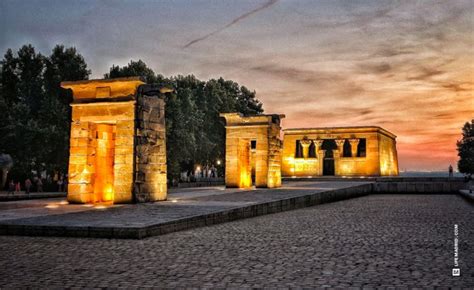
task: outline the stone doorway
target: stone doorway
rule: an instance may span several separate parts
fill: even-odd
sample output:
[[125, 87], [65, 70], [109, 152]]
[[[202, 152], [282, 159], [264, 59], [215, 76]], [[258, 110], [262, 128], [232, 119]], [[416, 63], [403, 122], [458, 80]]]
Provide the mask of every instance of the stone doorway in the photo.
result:
[[94, 160], [92, 160], [94, 176], [93, 181], [94, 203], [107, 202], [114, 202], [114, 185], [115, 143], [116, 125], [112, 124], [91, 124], [94, 138], [90, 138], [91, 146], [95, 152], [95, 154], [91, 156]]
[[239, 188], [247, 188], [252, 186], [252, 167], [251, 162], [250, 141], [246, 139], [239, 139], [238, 158], [238, 172], [240, 172]]
[[334, 176], [335, 174], [335, 170], [334, 151], [332, 151], [337, 149], [337, 144], [336, 146], [335, 140], [331, 139], [325, 139], [322, 144], [322, 148], [325, 152], [323, 162], [323, 175], [328, 176]]

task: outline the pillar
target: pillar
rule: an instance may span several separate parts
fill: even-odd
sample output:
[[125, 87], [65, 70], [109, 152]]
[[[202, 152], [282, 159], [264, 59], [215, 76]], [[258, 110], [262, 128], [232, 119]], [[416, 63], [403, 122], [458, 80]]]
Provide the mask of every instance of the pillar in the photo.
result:
[[[319, 175], [323, 175], [323, 170], [324, 158], [326, 150], [317, 150], [318, 166], [319, 171]], [[322, 144], [322, 141], [321, 142]]]
[[[335, 175], [341, 175], [340, 172], [340, 157], [342, 153], [342, 151], [338, 149], [334, 150], [333, 151], [334, 162], [335, 170]], [[338, 146], [339, 148], [339, 144], [337, 144]]]
[[359, 139], [349, 139], [349, 140], [351, 147], [351, 155], [352, 157], [356, 157], [357, 155], [357, 148], [359, 143]]
[[300, 144], [302, 145], [303, 151], [303, 157], [304, 159], [308, 158], [309, 154], [309, 147], [311, 144], [311, 140], [310, 140], [305, 137], [303, 140], [300, 140]]
[[343, 139], [336, 139], [335, 142], [340, 153], [344, 152], [343, 151], [345, 140]]

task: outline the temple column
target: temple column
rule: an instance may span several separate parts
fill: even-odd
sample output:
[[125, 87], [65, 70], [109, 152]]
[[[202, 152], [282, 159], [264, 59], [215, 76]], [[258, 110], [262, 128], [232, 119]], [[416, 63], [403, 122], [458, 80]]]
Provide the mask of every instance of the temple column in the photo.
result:
[[316, 139], [312, 140], [315, 146], [315, 150], [317, 154], [318, 153], [320, 149], [323, 142], [324, 141], [319, 139]]
[[340, 157], [342, 153], [340, 152], [343, 152], [338, 149], [337, 150], [333, 150], [333, 154], [335, 170], [335, 175], [341, 175], [340, 172]]
[[317, 150], [316, 153], [317, 151], [318, 167], [318, 171], [319, 169], [318, 175], [323, 175], [323, 168], [324, 158], [326, 150]]
[[335, 142], [337, 146], [337, 150], [342, 154], [344, 146], [345, 140], [343, 139], [336, 139]]
[[351, 147], [351, 155], [352, 157], [356, 157], [357, 155], [357, 148], [359, 143], [359, 139], [349, 139], [349, 140]]
[[312, 140], [315, 146], [315, 151], [317, 159], [318, 173], [316, 174], [321, 175], [323, 174], [323, 162], [324, 158], [325, 150], [320, 150], [323, 140], [317, 139], [313, 139], [315, 140]]
[[304, 139], [300, 141], [300, 143], [303, 149], [303, 155], [304, 159], [308, 158], [309, 154], [309, 147], [311, 144], [311, 140], [304, 138]]

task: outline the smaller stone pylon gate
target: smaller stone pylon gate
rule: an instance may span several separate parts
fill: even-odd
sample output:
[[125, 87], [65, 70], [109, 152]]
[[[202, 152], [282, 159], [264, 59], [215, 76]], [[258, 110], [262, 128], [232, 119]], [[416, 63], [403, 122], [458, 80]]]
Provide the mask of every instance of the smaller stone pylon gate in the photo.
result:
[[146, 85], [138, 78], [119, 78], [117, 79], [62, 82], [60, 87], [71, 90], [73, 94], [69, 168], [68, 201], [72, 203], [123, 203], [167, 200], [167, 184], [165, 110], [164, 94], [172, 90], [154, 85]]
[[238, 113], [223, 113], [219, 115], [226, 119], [226, 157], [225, 182], [227, 187], [247, 188], [252, 186], [273, 188], [281, 186], [281, 153], [282, 143], [280, 139], [280, 120], [286, 116], [277, 114], [265, 115], [244, 116]]

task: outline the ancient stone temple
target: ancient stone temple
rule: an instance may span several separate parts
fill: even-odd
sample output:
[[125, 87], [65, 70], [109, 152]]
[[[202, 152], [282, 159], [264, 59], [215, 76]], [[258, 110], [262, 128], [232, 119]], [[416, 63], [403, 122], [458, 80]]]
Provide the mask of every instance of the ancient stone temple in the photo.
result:
[[153, 85], [146, 85], [138, 78], [121, 78], [117, 79], [80, 81], [74, 82], [61, 82], [61, 88], [71, 89], [73, 94], [69, 168], [68, 201], [72, 203], [119, 203], [142, 202], [165, 200], [167, 196], [165, 124], [165, 117], [164, 113], [165, 105], [163, 94], [171, 90]]
[[296, 129], [284, 129], [284, 135], [282, 159], [282, 176], [319, 176], [323, 175], [334, 176], [387, 176], [398, 175], [398, 164], [395, 135], [379, 127], [372, 126], [368, 127], [351, 127]]
[[251, 187], [253, 183], [257, 187], [265, 187], [272, 188], [281, 186], [281, 158], [280, 121], [285, 115], [259, 115], [247, 117], [237, 113], [224, 113], [219, 116], [226, 118], [226, 158], [225, 177], [226, 187], [233, 187], [244, 188]]

